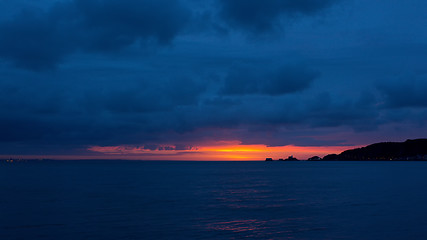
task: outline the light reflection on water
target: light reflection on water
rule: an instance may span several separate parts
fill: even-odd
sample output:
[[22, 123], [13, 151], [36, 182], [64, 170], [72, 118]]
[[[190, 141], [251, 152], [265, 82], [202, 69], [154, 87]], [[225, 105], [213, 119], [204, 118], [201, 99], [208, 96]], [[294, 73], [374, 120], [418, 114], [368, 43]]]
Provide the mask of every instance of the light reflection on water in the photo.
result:
[[206, 225], [207, 229], [216, 230], [220, 230], [236, 232], [246, 232], [259, 231], [267, 228], [267, 221], [262, 221], [254, 219], [249, 219], [245, 220], [240, 220], [225, 222], [221, 222], [213, 223]]
[[423, 239], [426, 235], [427, 193], [421, 190], [427, 188], [426, 174], [427, 163], [293, 163], [273, 164], [261, 162], [255, 163], [241, 162], [237, 163], [115, 162], [49, 162], [0, 168], [0, 239], [115, 239], [296, 239], [300, 240], [309, 239]]
[[[292, 216], [292, 211], [287, 211], [294, 206], [302, 206], [306, 204], [301, 202], [296, 198], [292, 198], [274, 188], [274, 182], [264, 179], [253, 177], [242, 176], [233, 178], [221, 179], [219, 184], [207, 194], [213, 199], [208, 206], [212, 211], [228, 213], [227, 216], [237, 215], [231, 218], [231, 222], [221, 218], [211, 219], [201, 219], [201, 221], [206, 221], [206, 224], [199, 226], [208, 231], [222, 232], [226, 234], [232, 239], [237, 238], [278, 239], [295, 239], [294, 235], [299, 232], [324, 230], [324, 227], [319, 227], [303, 228], [301, 224], [309, 222], [309, 218], [305, 217]], [[248, 218], [237, 218], [245, 215]]]

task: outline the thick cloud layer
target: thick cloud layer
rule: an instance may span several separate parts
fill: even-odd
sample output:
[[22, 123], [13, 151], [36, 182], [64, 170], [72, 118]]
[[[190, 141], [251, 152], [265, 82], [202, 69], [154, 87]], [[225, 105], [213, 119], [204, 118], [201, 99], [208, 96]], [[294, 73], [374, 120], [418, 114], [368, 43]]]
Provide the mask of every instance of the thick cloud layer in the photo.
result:
[[400, 77], [396, 80], [392, 80], [386, 83], [380, 83], [378, 87], [380, 91], [384, 94], [385, 100], [385, 106], [391, 108], [403, 108], [408, 107], [427, 108], [427, 76], [419, 76], [409, 75], [402, 77]]
[[190, 16], [190, 11], [183, 6], [179, 1], [173, 0], [162, 0], [158, 1], [144, 0], [112, 0], [108, 1], [88, 0], [75, 0], [76, 9], [82, 21], [82, 29], [86, 30], [87, 38], [82, 40], [82, 45], [89, 44], [85, 47], [95, 50], [107, 51], [116, 50], [120, 48], [131, 44], [138, 40], [146, 41], [152, 38], [163, 44], [168, 44], [182, 29]]
[[[21, 2], [22, 8], [14, 15], [0, 22], [0, 57], [9, 60], [17, 66], [33, 70], [53, 69], [70, 54], [80, 51], [86, 51], [108, 53], [116, 52], [130, 46], [143, 46], [152, 42], [162, 45], [169, 45], [171, 41], [187, 28], [191, 29], [205, 21], [206, 17], [197, 13], [195, 3], [176, 0], [127, 0], [123, 1], [113, 0], [74, 0], [70, 1], [59, 1], [41, 8], [29, 3]], [[292, 18], [301, 15], [312, 15], [331, 5], [337, 0], [330, 0], [280, 1], [276, 0], [262, 1], [242, 1], [238, 0], [226, 1], [219, 0], [214, 2], [215, 8], [207, 10], [209, 16], [218, 11], [219, 19], [211, 19], [212, 22], [219, 22], [223, 20], [230, 25], [244, 30], [265, 32], [279, 26], [281, 16]], [[197, 31], [205, 31], [199, 27]]]
[[222, 89], [223, 93], [228, 95], [249, 94], [256, 94], [279, 95], [301, 91], [309, 87], [311, 82], [318, 76], [318, 73], [303, 65], [293, 65], [289, 66], [284, 66], [271, 72], [265, 72], [261, 69], [253, 68], [238, 67], [231, 69], [225, 80], [224, 88]]
[[[367, 144], [376, 141], [400, 141], [409, 138], [425, 137], [427, 112], [425, 44], [427, 37], [423, 21], [427, 4], [412, 5], [400, 3], [384, 3], [362, 0], [357, 3], [342, 1], [266, 1], [212, 0], [207, 4], [191, 0], [127, 1], [109, 0], [33, 1], [21, 0], [8, 3], [1, 2], [0, 34], [0, 155], [11, 154], [45, 155], [54, 154], [96, 154], [87, 150], [100, 145], [121, 150], [189, 150], [204, 144], [214, 144], [218, 141], [239, 141], [245, 144], [262, 144], [277, 146], [292, 144], [302, 146], [353, 145]], [[248, 38], [247, 33], [263, 38]]]
[[267, 0], [263, 1], [255, 0], [220, 0], [222, 8], [221, 10], [221, 14], [227, 22], [234, 27], [257, 32], [265, 32], [280, 27], [280, 18], [282, 17], [287, 18], [287, 20], [306, 15], [312, 15], [328, 7], [338, 0], [301, 0], [297, 1], [293, 0]]
[[78, 50], [84, 50], [104, 52], [116, 51], [133, 44], [142, 44], [147, 41], [155, 41], [161, 44], [169, 44], [184, 27], [189, 17], [190, 11], [176, 0], [161, 0], [157, 1], [145, 0], [141, 1], [133, 0], [120, 1], [112, 0], [101, 1], [95, 0], [75, 0], [70, 2], [59, 2], [51, 6], [48, 10], [30, 9], [25, 8], [13, 18], [0, 23], [0, 56], [13, 61], [17, 66], [37, 70], [55, 67], [65, 56]]

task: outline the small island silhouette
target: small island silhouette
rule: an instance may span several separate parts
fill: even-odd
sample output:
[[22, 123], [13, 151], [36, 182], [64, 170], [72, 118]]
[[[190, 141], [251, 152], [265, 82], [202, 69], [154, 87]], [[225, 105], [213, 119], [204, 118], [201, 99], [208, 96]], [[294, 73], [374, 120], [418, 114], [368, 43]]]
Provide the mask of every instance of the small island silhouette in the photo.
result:
[[[386, 142], [376, 143], [369, 145], [365, 147], [347, 150], [339, 154], [329, 154], [322, 158], [315, 156], [308, 159], [308, 161], [427, 161], [427, 139], [419, 139], [409, 140], [409, 139], [404, 142]], [[266, 161], [273, 161], [273, 158], [267, 158]], [[295, 157], [294, 160], [298, 160]]]

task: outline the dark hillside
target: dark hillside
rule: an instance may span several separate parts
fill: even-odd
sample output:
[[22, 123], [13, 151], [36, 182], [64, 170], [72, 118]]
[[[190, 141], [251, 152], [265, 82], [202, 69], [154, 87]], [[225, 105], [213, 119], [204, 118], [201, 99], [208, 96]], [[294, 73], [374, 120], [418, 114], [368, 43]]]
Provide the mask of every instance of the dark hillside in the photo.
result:
[[360, 148], [345, 151], [338, 155], [334, 154], [329, 155], [325, 156], [324, 160], [427, 160], [427, 139], [418, 139], [414, 140], [408, 140], [404, 142], [389, 142], [377, 143]]

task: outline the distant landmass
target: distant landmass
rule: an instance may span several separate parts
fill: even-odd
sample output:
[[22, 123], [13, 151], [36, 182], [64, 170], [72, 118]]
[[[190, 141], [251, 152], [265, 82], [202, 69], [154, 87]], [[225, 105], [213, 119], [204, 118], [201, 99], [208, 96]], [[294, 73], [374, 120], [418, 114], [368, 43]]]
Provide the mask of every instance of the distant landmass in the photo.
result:
[[[427, 139], [416, 139], [412, 140], [407, 140], [404, 142], [384, 142], [371, 144], [365, 147], [347, 150], [339, 154], [329, 154], [322, 158], [318, 156], [313, 156], [306, 160], [311, 161], [427, 161]], [[299, 161], [291, 155], [288, 159], [280, 159], [277, 161]], [[275, 161], [271, 158], [266, 158], [266, 161]]]
[[326, 156], [322, 159], [317, 159], [315, 160], [332, 161], [352, 161], [356, 160], [361, 161], [388, 161], [392, 160], [397, 161], [420, 160], [427, 161], [427, 139], [416, 139], [414, 140], [407, 140], [404, 142], [384, 142], [372, 144], [365, 147], [347, 150], [339, 154], [330, 154]]
[[[278, 159], [278, 161], [298, 161], [298, 159], [294, 157], [292, 155], [287, 158], [285, 159], [280, 158], [282, 159]], [[265, 162], [266, 161], [275, 161], [271, 158], [266, 158]]]

